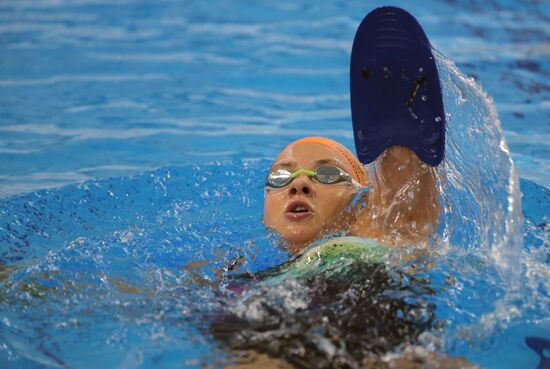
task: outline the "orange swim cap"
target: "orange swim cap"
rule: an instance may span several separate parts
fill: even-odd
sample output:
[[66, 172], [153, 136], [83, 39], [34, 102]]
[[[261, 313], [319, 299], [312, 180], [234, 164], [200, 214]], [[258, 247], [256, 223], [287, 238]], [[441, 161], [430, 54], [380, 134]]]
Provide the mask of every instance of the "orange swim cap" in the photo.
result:
[[323, 145], [333, 150], [346, 160], [353, 170], [353, 173], [350, 173], [359, 184], [364, 185], [366, 184], [367, 173], [365, 169], [355, 155], [344, 146], [336, 141], [327, 138], [321, 137], [314, 137], [312, 136], [299, 139], [291, 143], [287, 147], [298, 144], [303, 143], [315, 143]]

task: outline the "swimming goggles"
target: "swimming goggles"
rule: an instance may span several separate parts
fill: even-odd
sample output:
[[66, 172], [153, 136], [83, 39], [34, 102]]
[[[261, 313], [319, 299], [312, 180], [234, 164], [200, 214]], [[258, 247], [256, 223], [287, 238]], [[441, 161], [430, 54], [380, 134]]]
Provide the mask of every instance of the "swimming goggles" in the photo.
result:
[[322, 166], [315, 170], [300, 169], [294, 172], [292, 172], [286, 169], [277, 169], [269, 174], [266, 181], [266, 186], [273, 188], [281, 188], [289, 184], [301, 174], [305, 174], [310, 177], [314, 178], [318, 182], [324, 184], [334, 184], [342, 182], [347, 182], [357, 186], [360, 186], [349, 174], [334, 166]]

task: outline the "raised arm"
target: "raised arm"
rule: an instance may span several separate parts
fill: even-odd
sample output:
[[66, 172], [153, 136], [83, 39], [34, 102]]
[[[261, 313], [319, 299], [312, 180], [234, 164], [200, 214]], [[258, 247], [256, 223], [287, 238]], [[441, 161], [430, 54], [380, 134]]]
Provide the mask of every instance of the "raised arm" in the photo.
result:
[[368, 185], [371, 189], [364, 207], [358, 211], [358, 217], [351, 229], [352, 235], [375, 238], [388, 245], [398, 245], [414, 244], [428, 240], [435, 233], [439, 212], [439, 192], [437, 186], [435, 168], [429, 166], [420, 161], [414, 152], [407, 148], [394, 146], [387, 149], [375, 162], [373, 171], [371, 171]]

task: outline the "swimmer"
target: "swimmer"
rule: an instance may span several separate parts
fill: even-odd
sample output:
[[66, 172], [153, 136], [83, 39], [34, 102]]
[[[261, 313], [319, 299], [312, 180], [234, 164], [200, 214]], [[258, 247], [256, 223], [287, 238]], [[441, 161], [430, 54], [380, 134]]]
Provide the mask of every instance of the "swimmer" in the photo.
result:
[[[237, 360], [235, 368], [276, 367], [330, 368], [349, 367], [430, 367], [434, 364], [440, 367], [475, 367], [464, 360], [414, 348], [421, 334], [439, 327], [429, 297], [436, 292], [426, 286], [422, 278], [409, 278], [407, 272], [391, 266], [394, 247], [430, 242], [436, 232], [440, 209], [437, 167], [444, 158], [445, 121], [439, 77], [429, 42], [417, 21], [406, 11], [393, 7], [381, 7], [368, 14], [357, 31], [352, 51], [350, 77], [352, 118], [357, 157], [341, 143], [325, 137], [305, 137], [288, 144], [274, 159], [266, 178], [263, 223], [279, 234], [293, 256], [288, 261], [255, 276], [256, 288], [243, 296], [241, 303], [227, 321], [212, 327], [212, 333], [245, 359], [244, 363]], [[401, 279], [415, 281], [405, 286], [407, 299], [403, 299]], [[300, 295], [299, 304], [293, 304], [286, 310], [286, 301], [296, 302], [291, 292]], [[362, 164], [373, 163], [367, 171]], [[265, 295], [276, 296], [272, 303]], [[397, 288], [401, 293], [390, 293]]]
[[[306, 137], [290, 144], [277, 156], [271, 167], [266, 181], [264, 207], [264, 224], [278, 233], [287, 243], [291, 252], [296, 253], [312, 242], [333, 233], [343, 233], [355, 236], [372, 238], [388, 246], [417, 243], [428, 240], [436, 228], [439, 208], [435, 174], [435, 169], [421, 162], [410, 149], [396, 146], [388, 148], [377, 160], [373, 175], [369, 176], [361, 163], [349, 150], [336, 141], [321, 137]], [[369, 192], [354, 203], [354, 197], [367, 187]]]
[[[355, 35], [350, 64], [350, 89], [352, 118], [357, 157], [337, 141], [319, 137], [308, 137], [295, 141], [282, 150], [271, 166], [266, 183], [263, 221], [266, 226], [276, 231], [287, 243], [291, 252], [296, 253], [312, 242], [331, 234], [341, 233], [373, 239], [387, 246], [417, 244], [428, 241], [434, 235], [440, 209], [435, 167], [442, 161], [445, 147], [445, 115], [438, 71], [429, 41], [415, 18], [402, 9], [394, 7], [381, 7], [368, 14], [361, 23]], [[372, 163], [374, 168], [367, 173], [362, 164]], [[353, 201], [359, 194], [360, 200]], [[391, 23], [392, 27], [383, 26]]]

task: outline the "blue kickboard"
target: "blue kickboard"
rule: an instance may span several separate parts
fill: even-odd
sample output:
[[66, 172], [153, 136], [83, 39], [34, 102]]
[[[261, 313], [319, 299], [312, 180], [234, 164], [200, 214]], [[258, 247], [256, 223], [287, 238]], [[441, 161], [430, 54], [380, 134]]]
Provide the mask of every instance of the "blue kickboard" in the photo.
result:
[[400, 8], [388, 6], [375, 9], [364, 18], [356, 33], [352, 50], [350, 68], [350, 89], [352, 118], [357, 156], [363, 164], [371, 163], [387, 148], [395, 145], [409, 147], [424, 162], [433, 166], [438, 165], [444, 157], [445, 139], [445, 116], [439, 76], [429, 40], [417, 20], [408, 12]]

